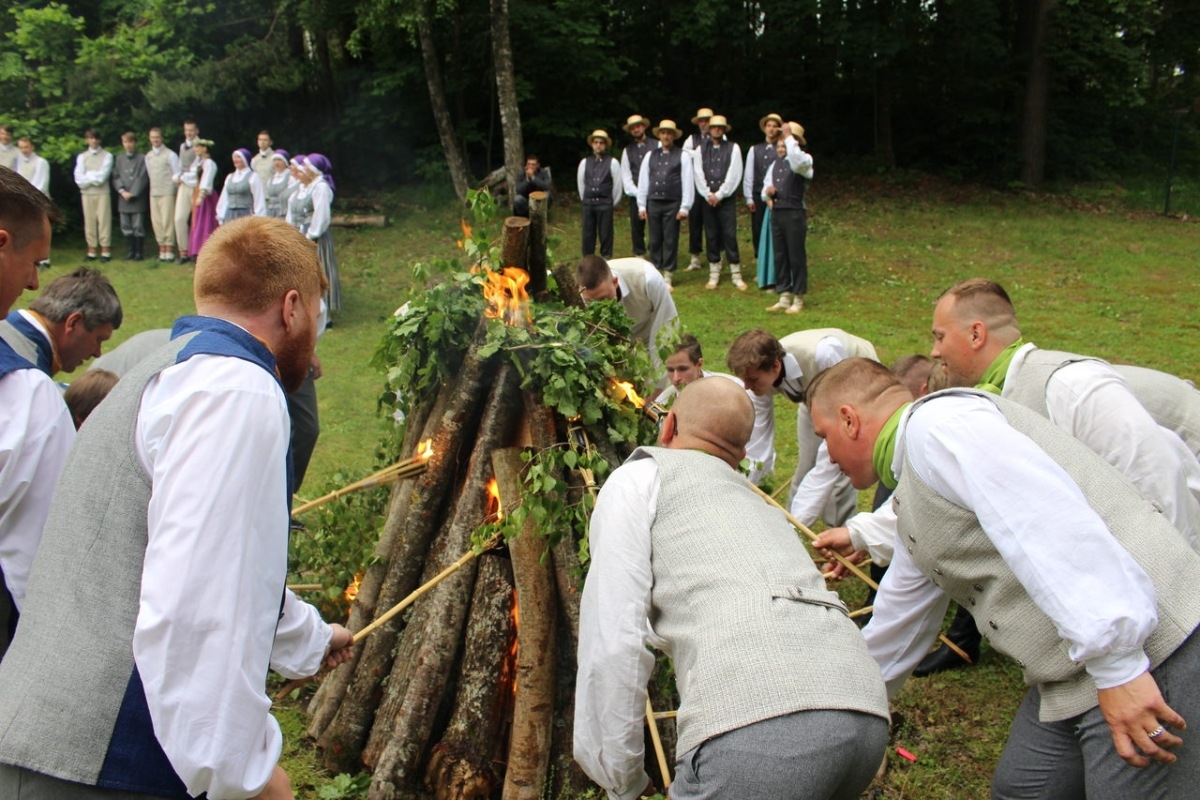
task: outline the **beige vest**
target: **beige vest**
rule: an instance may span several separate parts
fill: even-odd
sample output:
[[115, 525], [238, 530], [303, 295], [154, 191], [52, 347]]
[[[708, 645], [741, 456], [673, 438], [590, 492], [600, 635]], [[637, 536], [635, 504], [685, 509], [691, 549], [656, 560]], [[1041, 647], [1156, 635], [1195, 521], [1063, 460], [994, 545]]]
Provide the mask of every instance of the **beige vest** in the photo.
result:
[[622, 278], [630, 290], [620, 298], [621, 304], [633, 321], [631, 332], [633, 338], [642, 342], [653, 351], [654, 346], [652, 339], [654, 333], [652, 326], [655, 310], [648, 296], [647, 289], [645, 265], [650, 263], [639, 258], [611, 260], [609, 264], [611, 271]]
[[819, 372], [815, 359], [816, 347], [821, 340], [828, 337], [833, 337], [839, 340], [846, 349], [847, 357], [863, 357], [878, 361], [875, 349], [869, 341], [835, 328], [823, 328], [800, 331], [789, 335], [780, 340], [783, 349], [795, 358], [802, 370], [801, 385], [806, 389], [809, 382]]
[[[1097, 704], [1096, 687], [1081, 663], [1073, 662], [1051, 619], [1037, 607], [990, 542], [973, 512], [949, 502], [920, 481], [906, 459], [893, 502], [899, 521], [899, 538], [920, 570], [943, 591], [975, 616], [978, 627], [996, 649], [1013, 657], [1023, 669], [1026, 684], [1039, 687], [1042, 721], [1063, 720], [1083, 713]], [[993, 401], [1014, 429], [1030, 438], [1070, 475], [1114, 536], [1148, 574], [1156, 589], [1159, 624], [1144, 645], [1153, 668], [1159, 665], [1200, 625], [1200, 556], [1193, 552], [1178, 531], [1138, 493], [1115, 468], [1037, 413], [1012, 401], [979, 392], [970, 392]], [[936, 402], [942, 392], [917, 401], [913, 410], [927, 402]], [[1054, 520], [1046, 520], [1046, 536], [1054, 535]]]
[[150, 196], [174, 196], [176, 192], [176, 187], [172, 179], [172, 172], [170, 160], [171, 152], [164, 147], [157, 152], [152, 149], [145, 154], [145, 161], [150, 183]]
[[[82, 154], [83, 165], [88, 172], [93, 172], [103, 169], [105, 161], [108, 156], [105, 150], [101, 149], [94, 152], [90, 150], [86, 151]], [[82, 195], [108, 195], [111, 190], [107, 181], [99, 186], [95, 186], [81, 187], [80, 191]]]
[[697, 451], [642, 447], [632, 458], [653, 457], [659, 468], [660, 485], [651, 533], [653, 582], [650, 620], [654, 631], [668, 643], [667, 651], [673, 660], [680, 697], [677, 752], [684, 753], [709, 738], [752, 723], [801, 710], [846, 709], [888, 718], [886, 692], [879, 668], [869, 656], [862, 637], [836, 593], [829, 591], [795, 531], [780, 513], [752, 492], [743, 476], [716, 457]]

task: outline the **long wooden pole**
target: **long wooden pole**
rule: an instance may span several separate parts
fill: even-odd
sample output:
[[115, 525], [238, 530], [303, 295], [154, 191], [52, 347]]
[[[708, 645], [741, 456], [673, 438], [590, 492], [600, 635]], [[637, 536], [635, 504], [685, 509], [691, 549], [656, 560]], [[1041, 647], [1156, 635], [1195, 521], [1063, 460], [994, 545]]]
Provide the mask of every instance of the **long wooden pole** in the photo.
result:
[[305, 503], [293, 510], [292, 515], [297, 516], [305, 513], [324, 504], [356, 491], [379, 486], [406, 478], [418, 476], [425, 471], [427, 459], [416, 461], [412, 459], [405, 459], [404, 461], [388, 466], [368, 476], [313, 500]]
[[[782, 512], [791, 524], [813, 541], [817, 540], [817, 535], [803, 523], [794, 516], [771, 496], [747, 480], [747, 485], [757, 494]], [[830, 550], [834, 559], [851, 571], [873, 589], [878, 590], [878, 584], [857, 566], [835, 551]], [[939, 634], [937, 639], [969, 664], [974, 663], [970, 656], [943, 634]]]

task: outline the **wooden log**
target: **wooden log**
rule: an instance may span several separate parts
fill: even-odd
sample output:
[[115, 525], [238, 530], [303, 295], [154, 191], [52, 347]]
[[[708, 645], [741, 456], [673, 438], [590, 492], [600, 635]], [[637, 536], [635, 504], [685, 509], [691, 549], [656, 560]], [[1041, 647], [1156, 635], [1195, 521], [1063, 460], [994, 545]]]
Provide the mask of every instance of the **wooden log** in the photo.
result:
[[510, 216], [505, 219], [503, 227], [503, 237], [501, 253], [501, 265], [507, 267], [516, 267], [527, 271], [529, 240], [529, 235], [531, 223], [529, 219], [517, 216]]
[[388, 220], [386, 216], [382, 214], [360, 214], [344, 213], [340, 214], [332, 215], [330, 222], [331, 226], [344, 227], [360, 227], [364, 226], [382, 228], [388, 226]]
[[[536, 800], [541, 797], [548, 769], [555, 697], [556, 609], [553, 578], [548, 567], [542, 560], [547, 540], [539, 535], [536, 522], [530, 516], [519, 534], [509, 541], [519, 607], [518, 651], [516, 677], [516, 697], [503, 794], [504, 800]], [[494, 452], [493, 461], [502, 503], [509, 508], [515, 507], [521, 499], [520, 473], [522, 468], [520, 448], [508, 448]]]
[[558, 288], [559, 299], [564, 305], [583, 309], [584, 303], [574, 277], [574, 264], [562, 263], [554, 267], [553, 272]]
[[[374, 618], [390, 555], [400, 530], [408, 518], [408, 511], [413, 495], [415, 478], [400, 482], [394, 487], [382, 532], [373, 553], [374, 561], [366, 567], [358, 595], [351, 609], [346, 625], [351, 632], [356, 632]], [[310, 738], [319, 739], [328, 727], [340, 707], [352, 680], [363, 648], [357, 648], [352, 659], [336, 668], [327, 676], [314, 696], [308, 708], [311, 719], [307, 734]], [[412, 452], [419, 442], [432, 438], [446, 408], [451, 392], [440, 392], [433, 401], [420, 404], [408, 416], [400, 452]]]
[[529, 291], [532, 297], [540, 301], [544, 299], [547, 289], [547, 233], [549, 202], [549, 192], [535, 191], [529, 195], [530, 228], [527, 272], [530, 277]]
[[[466, 612], [477, 567], [474, 561], [438, 585], [423, 602], [414, 606], [413, 616], [404, 634], [363, 754], [363, 763], [375, 766], [369, 800], [389, 799], [397, 791], [413, 785], [422, 777], [421, 758], [427, 752], [436, 714], [442, 704], [447, 678], [459, 650]], [[487, 485], [493, 474], [491, 453], [506, 444], [521, 411], [515, 368], [506, 365], [500, 369], [490, 391], [467, 468], [466, 480], [454, 506], [452, 518], [429, 552], [426, 571], [429, 578], [446, 567], [470, 547], [472, 534], [485, 520], [488, 500]]]
[[436, 800], [470, 800], [489, 797], [502, 780], [494, 764], [503, 761], [506, 738], [503, 727], [509, 719], [512, 701], [512, 674], [506, 676], [502, 668], [516, 642], [516, 631], [513, 622], [514, 583], [509, 559], [494, 552], [481, 555], [466, 629], [464, 654], [461, 663], [454, 709], [442, 739], [432, 750], [425, 776], [425, 784]]
[[[376, 611], [388, 609], [418, 586], [433, 534], [442, 524], [445, 508], [463, 460], [460, 450], [472, 448], [471, 434], [475, 431], [495, 370], [494, 360], [479, 359], [478, 351], [486, 339], [486, 324], [481, 319], [453, 387], [442, 389], [450, 393], [432, 439], [434, 453], [424, 474], [414, 483], [403, 521], [388, 520], [387, 526], [397, 524], [400, 528], [376, 602]], [[367, 639], [358, 656], [350, 683], [334, 716], [318, 740], [326, 766], [333, 772], [357, 772], [361, 766], [361, 753], [373, 726], [383, 681], [391, 672], [398, 633], [404, 625], [398, 617]], [[403, 503], [393, 503], [393, 512], [404, 507]]]

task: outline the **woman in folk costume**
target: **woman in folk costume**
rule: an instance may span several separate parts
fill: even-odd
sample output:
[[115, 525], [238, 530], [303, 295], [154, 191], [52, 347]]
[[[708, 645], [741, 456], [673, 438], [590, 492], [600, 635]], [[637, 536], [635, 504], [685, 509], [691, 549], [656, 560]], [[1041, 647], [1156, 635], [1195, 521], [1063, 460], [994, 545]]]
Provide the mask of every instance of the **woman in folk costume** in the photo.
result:
[[266, 216], [266, 205], [264, 189], [261, 178], [250, 166], [251, 154], [247, 148], [239, 148], [233, 152], [231, 158], [234, 171], [226, 177], [224, 187], [217, 204], [216, 215], [219, 225], [236, 219], [248, 216]]
[[329, 283], [326, 301], [331, 314], [341, 309], [341, 296], [337, 265], [330, 227], [331, 217], [331, 207], [335, 190], [331, 164], [325, 156], [315, 153], [298, 157], [292, 163], [298, 163], [298, 175], [301, 185], [289, 204], [288, 222], [294, 225], [310, 239], [317, 243], [319, 259]]
[[218, 226], [216, 211], [218, 200], [214, 190], [217, 167], [215, 163], [209, 156], [209, 150], [213, 144], [212, 140], [198, 139], [193, 142], [193, 149], [196, 156], [190, 169], [196, 177], [192, 197], [192, 214], [188, 248], [188, 254], [198, 255], [205, 242]]
[[272, 171], [270, 179], [265, 186], [266, 206], [266, 215], [271, 217], [286, 219], [289, 199], [299, 186], [299, 181], [293, 176], [289, 167], [290, 155], [286, 150], [276, 149], [271, 156]]

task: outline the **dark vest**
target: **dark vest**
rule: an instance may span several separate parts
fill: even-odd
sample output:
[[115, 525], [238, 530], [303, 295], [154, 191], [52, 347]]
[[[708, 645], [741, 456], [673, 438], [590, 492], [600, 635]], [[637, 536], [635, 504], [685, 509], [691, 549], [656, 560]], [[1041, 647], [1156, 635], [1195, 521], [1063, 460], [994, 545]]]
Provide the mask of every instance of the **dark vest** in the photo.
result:
[[728, 143], [724, 143], [719, 147], [715, 146], [713, 140], [710, 138], [705, 140], [701, 148], [701, 159], [704, 172], [704, 178], [710, 192], [714, 193], [720, 188], [726, 177], [732, 157], [733, 146]]
[[653, 142], [647, 137], [642, 143], [631, 143], [625, 150], [635, 186], [639, 177], [641, 165], [644, 159], [651, 149]]
[[754, 166], [752, 192], [752, 197], [756, 203], [760, 199], [766, 175], [773, 167], [778, 158], [775, 145], [765, 142], [760, 142], [752, 147], [748, 159]]
[[600, 206], [611, 205], [613, 197], [612, 157], [606, 154], [598, 158], [590, 156], [586, 159], [584, 180], [585, 188], [585, 196], [581, 199], [584, 205], [593, 206]]
[[683, 191], [681, 173], [681, 166], [683, 154], [679, 148], [672, 148], [669, 152], [659, 149], [652, 152], [648, 157], [650, 161], [648, 176], [650, 182], [648, 198], [652, 200], [682, 201]]
[[804, 202], [807, 180], [793, 171], [785, 158], [777, 158], [772, 168], [773, 184], [775, 188], [774, 209], [802, 209], [806, 207]]

